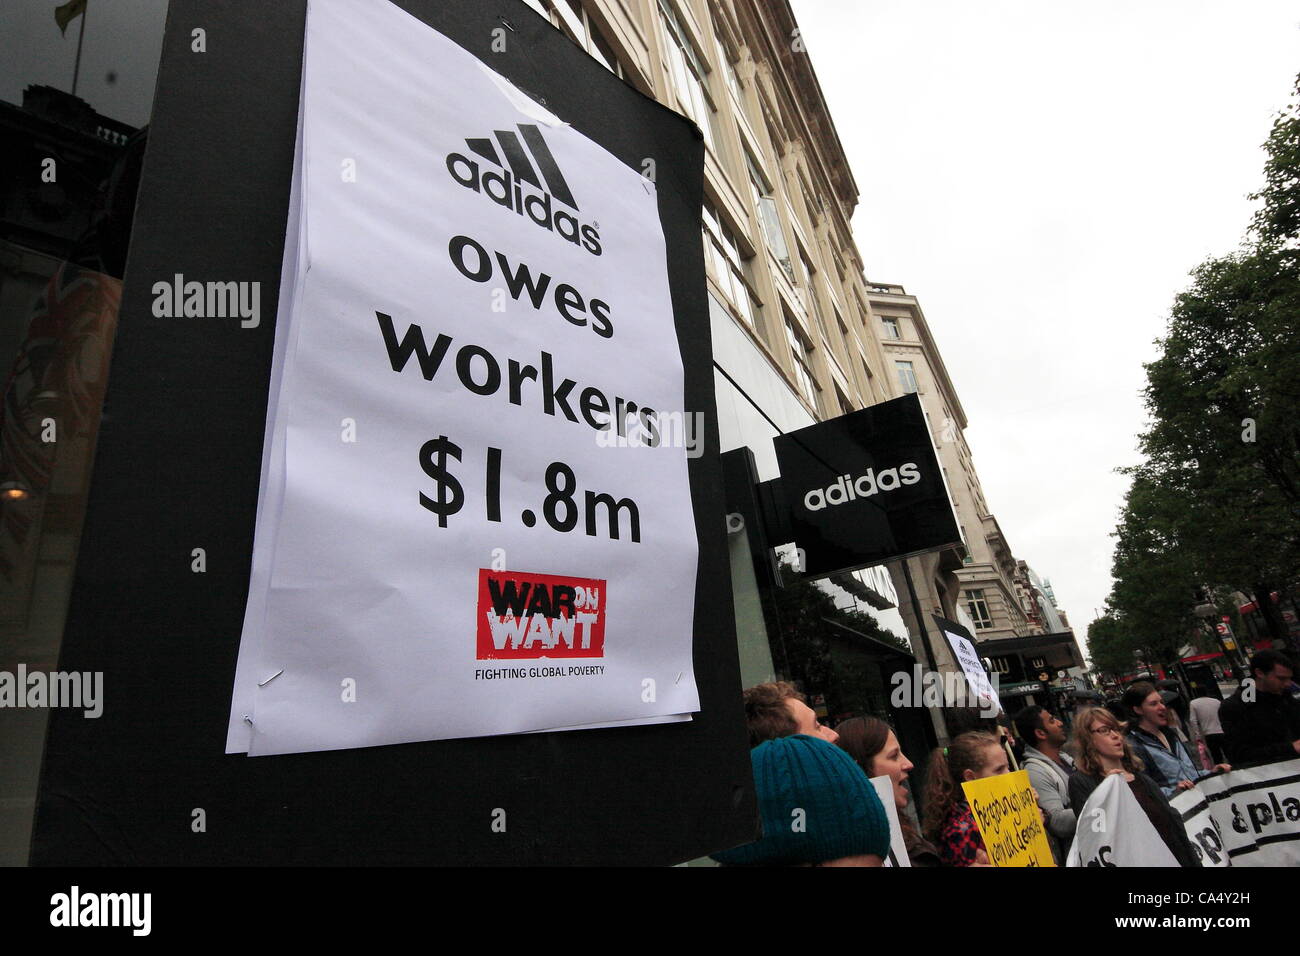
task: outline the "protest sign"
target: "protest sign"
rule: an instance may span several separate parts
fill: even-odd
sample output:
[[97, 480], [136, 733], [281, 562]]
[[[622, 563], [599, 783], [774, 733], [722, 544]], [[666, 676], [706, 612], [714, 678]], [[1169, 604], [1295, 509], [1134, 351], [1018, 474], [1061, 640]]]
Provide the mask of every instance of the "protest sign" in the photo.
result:
[[685, 449], [664, 441], [664, 418], [684, 409], [683, 373], [654, 184], [516, 89], [465, 50], [386, 0], [308, 4], [296, 179], [284, 263], [277, 347], [249, 602], [231, 711], [227, 750], [257, 755], [688, 718], [699, 705], [691, 657], [698, 546]]
[[990, 864], [999, 867], [1056, 866], [1033, 789], [1026, 771], [1013, 772], [962, 783], [962, 787], [983, 840]]
[[1194, 790], [1178, 794], [1170, 802], [1183, 818], [1188, 834], [1204, 865], [1261, 866], [1300, 866], [1300, 758], [1236, 770], [1202, 779]]
[[1209, 800], [1199, 786], [1194, 789], [1181, 792], [1170, 799], [1170, 804], [1181, 816], [1195, 854], [1203, 867], [1227, 867], [1233, 865], [1224, 847], [1223, 836]]
[[1003, 709], [996, 689], [986, 671], [969, 633], [962, 625], [936, 615], [931, 615], [946, 640], [955, 659], [961, 668], [970, 691], [972, 704], [980, 709], [982, 716], [993, 717]]

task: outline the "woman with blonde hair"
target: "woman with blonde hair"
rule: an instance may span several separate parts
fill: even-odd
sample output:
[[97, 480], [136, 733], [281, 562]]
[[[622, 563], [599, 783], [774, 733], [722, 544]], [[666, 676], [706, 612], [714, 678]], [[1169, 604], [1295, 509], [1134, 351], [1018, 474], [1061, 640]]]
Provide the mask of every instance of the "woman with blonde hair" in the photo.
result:
[[1124, 725], [1107, 708], [1097, 707], [1083, 710], [1074, 722], [1075, 769], [1069, 779], [1068, 788], [1071, 805], [1075, 807], [1081, 822], [1085, 819], [1083, 808], [1087, 800], [1108, 775], [1120, 774], [1157, 832], [1182, 867], [1196, 867], [1200, 865], [1182, 822], [1181, 816], [1172, 808], [1155, 781], [1143, 772], [1144, 766], [1140, 758], [1136, 756], [1124, 732]]

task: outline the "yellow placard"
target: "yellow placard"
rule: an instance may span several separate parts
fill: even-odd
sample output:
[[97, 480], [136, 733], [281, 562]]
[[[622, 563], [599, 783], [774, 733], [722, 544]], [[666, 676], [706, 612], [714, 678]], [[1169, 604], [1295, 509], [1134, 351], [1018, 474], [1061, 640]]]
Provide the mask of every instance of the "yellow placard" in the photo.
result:
[[1040, 811], [1027, 772], [1023, 770], [963, 783], [963, 789], [983, 840], [990, 864], [1001, 867], [1051, 866], [1055, 864]]

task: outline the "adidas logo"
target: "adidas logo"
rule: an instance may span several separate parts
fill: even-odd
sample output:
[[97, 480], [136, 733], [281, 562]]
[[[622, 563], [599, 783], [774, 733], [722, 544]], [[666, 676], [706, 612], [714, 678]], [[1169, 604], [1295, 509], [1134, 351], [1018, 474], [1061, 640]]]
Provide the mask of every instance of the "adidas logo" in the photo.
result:
[[815, 511], [861, 498], [869, 497], [883, 491], [891, 491], [901, 486], [916, 484], [920, 479], [917, 463], [909, 462], [895, 468], [884, 469], [878, 472], [870, 468], [860, 477], [853, 479], [846, 473], [825, 489], [815, 488], [804, 496], [803, 502], [806, 510]]
[[[485, 195], [497, 204], [509, 209], [597, 256], [602, 254], [599, 234], [594, 224], [582, 224], [573, 213], [553, 207], [558, 202], [578, 213], [577, 204], [568, 185], [538, 127], [532, 124], [518, 124], [518, 133], [510, 130], [495, 130], [492, 138], [466, 138], [466, 146], [478, 159], [454, 152], [446, 157], [447, 170], [458, 184]], [[481, 168], [480, 159], [496, 168]]]

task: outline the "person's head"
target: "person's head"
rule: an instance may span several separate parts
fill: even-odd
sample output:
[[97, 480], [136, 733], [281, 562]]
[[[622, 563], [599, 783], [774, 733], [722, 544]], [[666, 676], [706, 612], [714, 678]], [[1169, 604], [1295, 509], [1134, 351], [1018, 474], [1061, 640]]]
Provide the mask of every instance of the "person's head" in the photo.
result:
[[1124, 731], [1124, 726], [1108, 708], [1094, 707], [1085, 710], [1078, 715], [1074, 724], [1075, 767], [1081, 771], [1092, 776], [1104, 775], [1106, 762], [1113, 764], [1117, 761], [1128, 771], [1134, 773], [1141, 769], [1143, 765], [1133, 752]]
[[1050, 748], [1058, 749], [1067, 741], [1063, 723], [1045, 708], [1038, 705], [1031, 705], [1021, 710], [1015, 715], [1014, 722], [1018, 736], [1029, 746], [1041, 749], [1045, 745]]
[[985, 731], [997, 736], [999, 732], [999, 722], [996, 716], [988, 716], [982, 709], [974, 707], [945, 708], [946, 722], [952, 734], [957, 736], [969, 731]]
[[983, 731], [968, 731], [957, 736], [947, 748], [936, 749], [931, 756], [927, 770], [924, 830], [926, 837], [932, 841], [936, 840], [949, 812], [955, 804], [966, 801], [961, 783], [1006, 773], [1010, 771], [1007, 756], [996, 735]]
[[910, 795], [904, 784], [914, 766], [903, 753], [895, 734], [886, 722], [875, 717], [859, 717], [844, 721], [835, 728], [839, 735], [838, 746], [846, 751], [864, 771], [868, 777], [889, 776], [892, 780], [895, 805], [900, 809], [907, 805]]
[[1122, 698], [1122, 703], [1125, 713], [1130, 716], [1130, 723], [1150, 729], [1160, 729], [1169, 725], [1167, 707], [1160, 693], [1151, 682], [1141, 681], [1133, 684], [1126, 690]]
[[725, 865], [879, 865], [890, 849], [889, 823], [873, 786], [848, 753], [819, 739], [803, 736], [786, 736], [764, 741], [750, 751], [763, 836], [755, 842], [711, 855]]
[[1294, 678], [1295, 669], [1292, 660], [1286, 655], [1271, 648], [1256, 653], [1250, 661], [1251, 671], [1259, 691], [1271, 694], [1282, 694], [1289, 688]]
[[798, 734], [819, 737], [833, 744], [838, 738], [836, 732], [822, 725], [815, 712], [807, 705], [805, 697], [791, 683], [780, 681], [756, 685], [742, 692], [751, 749], [764, 741]]

